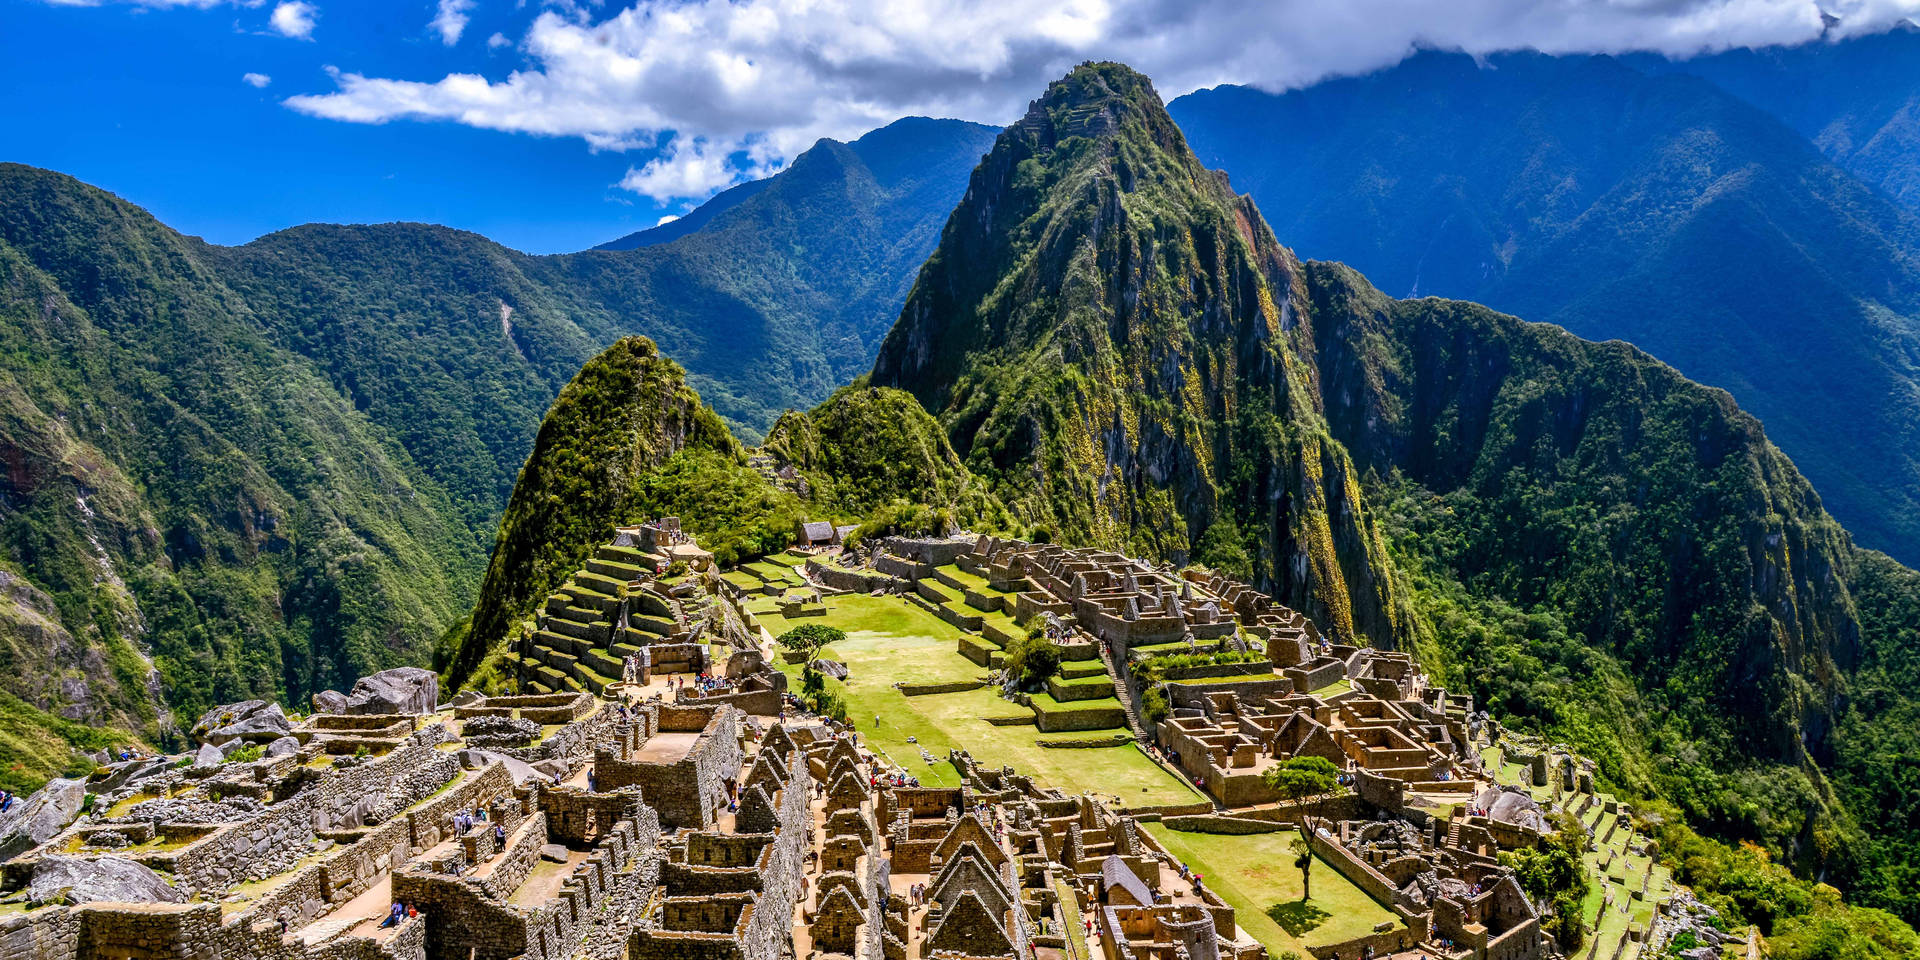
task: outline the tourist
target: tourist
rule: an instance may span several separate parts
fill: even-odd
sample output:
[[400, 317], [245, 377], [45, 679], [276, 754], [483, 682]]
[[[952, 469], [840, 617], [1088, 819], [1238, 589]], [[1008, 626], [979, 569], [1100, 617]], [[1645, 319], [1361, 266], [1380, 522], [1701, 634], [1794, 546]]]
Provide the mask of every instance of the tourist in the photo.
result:
[[419, 913], [415, 905], [410, 903], [406, 904], [406, 918], [412, 918], [417, 917]]
[[589, 768], [587, 775], [587, 782], [589, 793], [598, 793], [597, 786], [597, 776], [594, 770]]
[[504, 847], [506, 841], [504, 826], [495, 822], [493, 829], [494, 839], [497, 847]]
[[14, 796], [11, 791], [4, 790], [0, 790], [0, 813], [6, 812], [10, 807], [14, 800]]
[[397, 925], [406, 915], [406, 908], [401, 902], [396, 900], [392, 903], [389, 915], [385, 921], [378, 926], [383, 928]]

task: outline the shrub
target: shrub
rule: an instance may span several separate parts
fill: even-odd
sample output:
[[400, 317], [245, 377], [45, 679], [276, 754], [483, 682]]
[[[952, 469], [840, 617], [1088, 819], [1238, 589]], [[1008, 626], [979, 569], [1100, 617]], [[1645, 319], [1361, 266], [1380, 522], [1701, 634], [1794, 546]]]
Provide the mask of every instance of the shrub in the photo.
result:
[[1060, 649], [1047, 637], [1030, 635], [1017, 637], [1005, 649], [1005, 665], [1015, 679], [1017, 688], [1025, 690], [1037, 689], [1058, 672], [1061, 661]]
[[259, 759], [264, 755], [265, 747], [259, 744], [253, 744], [235, 750], [227, 755], [223, 763], [249, 763]]

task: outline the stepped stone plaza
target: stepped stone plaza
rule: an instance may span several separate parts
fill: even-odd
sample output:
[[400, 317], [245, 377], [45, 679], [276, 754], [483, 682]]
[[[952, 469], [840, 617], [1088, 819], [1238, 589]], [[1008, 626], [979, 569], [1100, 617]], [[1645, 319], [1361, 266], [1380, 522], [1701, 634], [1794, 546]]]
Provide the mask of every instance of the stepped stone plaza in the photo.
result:
[[[724, 571], [669, 518], [620, 530], [508, 639], [508, 690], [442, 698], [435, 674], [402, 667], [314, 697], [305, 716], [257, 700], [216, 708], [192, 727], [193, 753], [108, 761], [84, 781], [57, 781], [46, 796], [86, 800], [0, 864], [0, 960], [615, 960], [1261, 960], [1399, 957], [1504, 960], [1566, 956], [1502, 856], [1541, 845], [1562, 813], [1590, 835], [1586, 860], [1599, 890], [1580, 957], [1652, 957], [1656, 937], [1687, 917], [1668, 908], [1671, 885], [1627, 808], [1595, 790], [1591, 766], [1564, 749], [1507, 732], [1465, 697], [1433, 684], [1409, 655], [1337, 642], [1306, 617], [1237, 581], [1097, 551], [971, 535], [844, 544], [851, 531], [820, 522], [803, 526], [804, 545]], [[1288, 798], [1266, 772], [1301, 756], [1325, 758], [1340, 777], [1324, 795]], [[1038, 640], [1056, 648], [1060, 665], [1040, 690], [1019, 690], [1006, 663], [1009, 646]], [[810, 667], [774, 640], [808, 622], [845, 632]], [[828, 674], [844, 708], [830, 718], [806, 710], [794, 684], [814, 667]]]

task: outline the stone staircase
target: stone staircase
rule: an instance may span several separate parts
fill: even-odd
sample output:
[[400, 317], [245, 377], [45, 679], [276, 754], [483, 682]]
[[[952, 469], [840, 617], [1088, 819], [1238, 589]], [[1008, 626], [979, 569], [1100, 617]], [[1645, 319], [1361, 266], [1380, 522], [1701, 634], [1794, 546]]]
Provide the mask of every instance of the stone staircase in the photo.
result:
[[[599, 547], [585, 565], [545, 601], [525, 647], [508, 655], [517, 663], [525, 692], [550, 693], [576, 689], [603, 696], [608, 685], [623, 678], [625, 658], [639, 654], [641, 648], [670, 640], [680, 629], [671, 603], [653, 597], [652, 614], [627, 599], [635, 594], [627, 585], [647, 575], [639, 550], [611, 544]], [[623, 603], [628, 604], [627, 627], [617, 627]]]
[[1134, 685], [1128, 674], [1118, 669], [1108, 645], [1096, 641], [1095, 646], [1113, 684], [1115, 696], [1122, 708], [1127, 721], [1127, 725], [1136, 740], [1144, 747], [1152, 742], [1151, 733], [1145, 729], [1140, 719], [1132, 689]]

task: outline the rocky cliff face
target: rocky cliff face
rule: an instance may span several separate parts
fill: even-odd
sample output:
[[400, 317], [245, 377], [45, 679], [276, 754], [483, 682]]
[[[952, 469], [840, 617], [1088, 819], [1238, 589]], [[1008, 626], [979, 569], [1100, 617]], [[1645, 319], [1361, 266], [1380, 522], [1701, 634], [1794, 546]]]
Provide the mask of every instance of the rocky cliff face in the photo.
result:
[[1182, 560], [1216, 523], [1245, 531], [1259, 580], [1342, 638], [1394, 644], [1402, 627], [1378, 532], [1363, 503], [1353, 465], [1319, 418], [1315, 369], [1300, 357], [1309, 346], [1302, 267], [1274, 238], [1252, 205], [1195, 160], [1146, 78], [1116, 64], [1089, 64], [1052, 86], [998, 141], [975, 173], [876, 361], [872, 383], [910, 390], [946, 426], [954, 447], [1023, 519], [1068, 542], [1103, 545]]
[[[955, 449], [1025, 523], [1052, 528], [1060, 538], [1180, 560], [1238, 536], [1262, 584], [1339, 636], [1414, 649], [1435, 673], [1507, 717], [1598, 757], [1603, 776], [1634, 792], [1665, 797], [1703, 827], [1759, 840], [1806, 869], [1893, 889], [1908, 854], [1861, 831], [1862, 800], [1889, 796], [1888, 770], [1912, 741], [1875, 717], [1912, 715], [1893, 691], [1915, 674], [1916, 604], [1884, 558], [1858, 552], [1807, 482], [1725, 392], [1698, 385], [1624, 342], [1595, 343], [1456, 300], [1391, 300], [1343, 265], [1300, 262], [1275, 239], [1256, 208], [1192, 158], [1146, 80], [1115, 64], [1088, 64], [1052, 86], [983, 161], [879, 354], [872, 382], [913, 392], [944, 425]], [[1878, 705], [1863, 713], [1854, 690]]]

